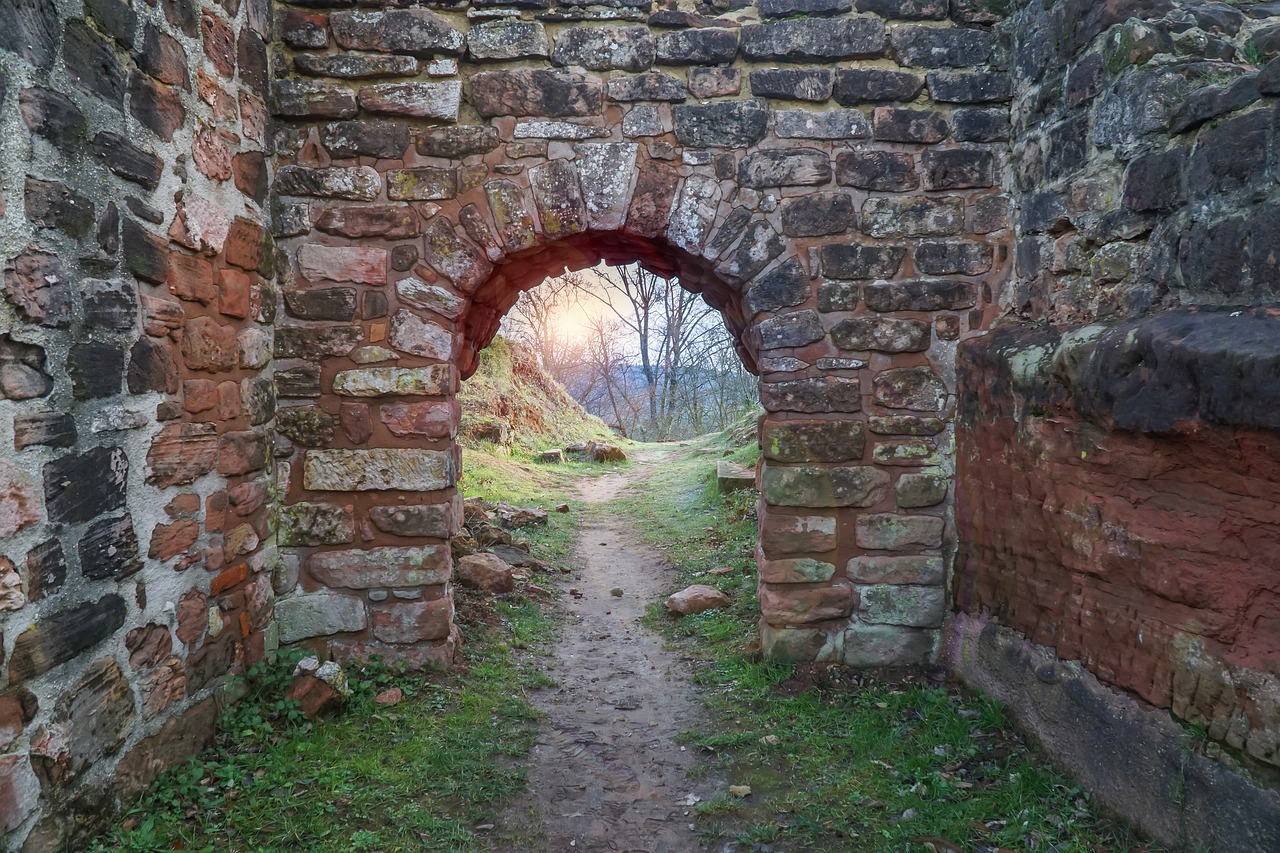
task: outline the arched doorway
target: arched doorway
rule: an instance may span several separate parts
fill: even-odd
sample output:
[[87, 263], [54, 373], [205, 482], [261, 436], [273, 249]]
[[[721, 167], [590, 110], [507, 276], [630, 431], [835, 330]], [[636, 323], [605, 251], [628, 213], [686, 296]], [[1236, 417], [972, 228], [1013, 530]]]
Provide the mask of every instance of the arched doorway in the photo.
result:
[[[298, 130], [295, 159], [276, 178], [284, 209], [308, 209], [287, 249], [294, 280], [285, 283], [286, 318], [276, 329], [282, 430], [292, 438], [282, 542], [294, 581], [276, 605], [282, 642], [308, 642], [339, 658], [379, 653], [424, 665], [451, 660], [458, 637], [451, 618], [449, 539], [460, 527], [457, 388], [521, 291], [551, 275], [600, 263], [640, 263], [703, 294], [735, 335], [744, 364], [760, 376], [761, 425], [759, 587], [764, 654], [779, 660], [836, 660], [859, 666], [920, 663], [932, 657], [945, 610], [945, 578], [954, 536], [949, 523], [952, 363], [955, 341], [989, 319], [991, 298], [979, 283], [1004, 261], [981, 216], [995, 190], [969, 172], [931, 178], [931, 192], [903, 194], [834, 171], [839, 158], [856, 155], [870, 169], [878, 156], [851, 112], [838, 110], [801, 119], [753, 98], [679, 108], [661, 107], [654, 125], [637, 129], [630, 103], [594, 106], [575, 121], [519, 119], [530, 92], [491, 79], [510, 70], [472, 76], [470, 100], [485, 118], [471, 124], [414, 126], [401, 138], [369, 132], [373, 123], [337, 122]], [[339, 303], [345, 324], [320, 324], [309, 308]], [[583, 82], [574, 71], [547, 72], [546, 91]], [[300, 442], [289, 424], [310, 418], [329, 426]], [[898, 152], [885, 165], [916, 167], [916, 155]]]

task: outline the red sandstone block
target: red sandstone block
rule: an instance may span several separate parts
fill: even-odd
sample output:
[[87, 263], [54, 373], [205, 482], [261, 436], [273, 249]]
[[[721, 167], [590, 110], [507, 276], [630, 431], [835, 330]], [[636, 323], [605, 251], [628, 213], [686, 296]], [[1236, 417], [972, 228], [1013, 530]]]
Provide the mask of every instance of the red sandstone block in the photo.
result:
[[189, 647], [193, 647], [203, 634], [207, 623], [207, 597], [199, 591], [193, 591], [181, 596], [177, 608], [177, 627], [175, 633], [179, 640]]
[[235, 56], [235, 35], [231, 27], [212, 12], [204, 12], [201, 22], [201, 30], [205, 55], [212, 63], [214, 67], [223, 77], [230, 79], [234, 76], [236, 63]]
[[168, 292], [182, 300], [198, 302], [207, 306], [218, 297], [219, 291], [214, 282], [212, 264], [206, 259], [177, 252], [173, 252], [170, 257], [170, 268], [167, 285]]
[[168, 560], [184, 552], [198, 541], [199, 526], [195, 521], [181, 520], [169, 525], [157, 525], [153, 531], [148, 555], [151, 559]]
[[165, 512], [171, 517], [175, 517], [183, 515], [189, 515], [199, 512], [201, 502], [199, 495], [191, 493], [184, 493], [174, 497], [165, 508]]
[[260, 225], [246, 218], [238, 217], [232, 223], [225, 245], [225, 258], [227, 263], [249, 271], [258, 271], [261, 267], [263, 251], [263, 231]]
[[456, 405], [449, 402], [422, 402], [418, 403], [392, 403], [380, 407], [380, 419], [394, 435], [401, 437], [421, 437], [431, 440], [437, 440], [450, 437], [457, 432], [459, 416]]
[[232, 269], [224, 269], [219, 272], [219, 283], [220, 293], [218, 307], [221, 314], [241, 319], [248, 318], [250, 307], [251, 278], [243, 272]]
[[210, 591], [212, 595], [219, 595], [246, 580], [248, 576], [248, 563], [240, 563], [223, 571], [213, 578], [210, 585]]
[[413, 643], [429, 640], [443, 639], [449, 635], [452, 626], [453, 602], [447, 597], [431, 601], [388, 602], [373, 605], [371, 609], [373, 618], [373, 634], [378, 640], [391, 643]]
[[387, 251], [382, 248], [345, 246], [339, 247], [316, 244], [304, 244], [298, 252], [299, 271], [304, 278], [312, 282], [325, 280], [376, 285], [386, 284], [387, 275]]

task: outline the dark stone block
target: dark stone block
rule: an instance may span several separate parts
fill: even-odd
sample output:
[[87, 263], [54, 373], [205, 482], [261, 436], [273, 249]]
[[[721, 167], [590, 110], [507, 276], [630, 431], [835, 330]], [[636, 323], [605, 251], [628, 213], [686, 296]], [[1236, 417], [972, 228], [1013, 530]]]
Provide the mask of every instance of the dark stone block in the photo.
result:
[[188, 89], [190, 85], [188, 67], [188, 58], [184, 49], [178, 40], [152, 24], [148, 23], [145, 28], [142, 49], [135, 54], [135, 61], [140, 70], [162, 83]]
[[753, 314], [766, 311], [771, 312], [784, 308], [801, 304], [809, 298], [811, 288], [809, 278], [799, 261], [795, 258], [791, 258], [758, 278], [747, 292], [745, 301]]
[[260, 36], [246, 27], [241, 33], [237, 41], [237, 63], [241, 83], [246, 84], [255, 91], [263, 91], [266, 87], [268, 79], [268, 59], [266, 43]]
[[658, 64], [673, 65], [719, 65], [732, 62], [736, 57], [739, 46], [739, 32], [735, 29], [706, 28], [685, 30], [660, 34], [657, 39], [656, 56]]
[[829, 183], [832, 173], [828, 155], [817, 149], [791, 148], [783, 150], [759, 150], [745, 156], [739, 166], [739, 183], [743, 186], [757, 188], [792, 186], [816, 186]]
[[96, 602], [87, 602], [60, 612], [44, 616], [17, 638], [10, 660], [9, 671], [10, 686], [14, 686], [38, 676], [73, 658], [111, 636], [124, 625], [126, 611], [124, 599], [112, 594], [103, 597]]
[[292, 316], [305, 320], [351, 321], [355, 316], [357, 291], [353, 288], [335, 287], [333, 288], [314, 288], [302, 290], [285, 289], [284, 294], [286, 310]]
[[28, 552], [25, 562], [27, 595], [29, 600], [37, 601], [47, 597], [61, 588], [67, 577], [68, 569], [61, 543], [55, 538], [38, 544]]
[[861, 150], [842, 152], [837, 156], [835, 174], [837, 184], [873, 191], [892, 192], [904, 192], [917, 189], [920, 185], [920, 179], [915, 169], [915, 160], [912, 154]]
[[1058, 193], [1048, 192], [1026, 194], [1022, 200], [1021, 209], [1023, 231], [1034, 233], [1059, 233], [1073, 227], [1067, 212], [1065, 200]]
[[131, 271], [139, 278], [149, 283], [158, 285], [166, 283], [169, 273], [169, 254], [167, 242], [135, 222], [126, 218], [122, 227], [124, 257]]
[[821, 236], [844, 233], [856, 227], [857, 213], [853, 196], [846, 193], [816, 192], [785, 202], [782, 211], [782, 225], [784, 234], [795, 237]]
[[845, 412], [860, 412], [862, 408], [861, 386], [858, 379], [829, 377], [772, 383], [759, 382], [760, 403], [768, 412], [789, 411], [812, 413]]
[[927, 321], [873, 317], [859, 317], [842, 320], [830, 329], [832, 342], [843, 351], [873, 351], [890, 353], [923, 352], [929, 348], [931, 341], [931, 326]]
[[742, 233], [751, 218], [751, 212], [743, 208], [737, 208], [731, 212], [713, 233], [703, 253], [708, 257], [718, 257], [726, 251]]
[[931, 68], [955, 68], [984, 65], [990, 61], [994, 46], [994, 35], [983, 30], [921, 26], [905, 26], [894, 29], [890, 37], [893, 58], [901, 65]]
[[402, 244], [393, 247], [390, 253], [390, 263], [393, 270], [400, 271], [408, 271], [418, 262], [418, 251], [416, 247], [410, 244]]
[[66, 23], [64, 30], [63, 63], [71, 77], [83, 88], [99, 97], [109, 106], [118, 111], [122, 111], [125, 88], [125, 75], [113, 48], [83, 21], [71, 20]]
[[19, 450], [34, 445], [62, 447], [68, 447], [74, 445], [77, 435], [74, 419], [68, 413], [54, 412], [39, 412], [41, 413], [20, 414], [14, 417], [14, 447]]
[[59, 11], [56, 5], [45, 0], [9, 0], [5, 5], [4, 25], [0, 27], [0, 49], [22, 56], [35, 67], [46, 71], [51, 68], [58, 49]]
[[119, 580], [134, 574], [141, 569], [142, 563], [138, 556], [138, 543], [129, 514], [118, 518], [101, 520], [91, 524], [77, 545], [82, 573], [91, 580], [113, 579]]
[[868, 308], [877, 312], [954, 310], [973, 307], [977, 301], [977, 286], [971, 283], [949, 280], [915, 280], [867, 285], [864, 289], [864, 297]]
[[1046, 152], [1044, 164], [1044, 173], [1047, 180], [1052, 181], [1073, 174], [1085, 166], [1088, 156], [1089, 117], [1085, 112], [1050, 128], [1046, 134]]
[[31, 399], [46, 396], [52, 391], [53, 382], [45, 371], [46, 355], [43, 347], [14, 340], [8, 333], [0, 336], [0, 399], [15, 400]]
[[867, 103], [898, 101], [907, 102], [915, 99], [924, 88], [924, 79], [912, 73], [882, 69], [839, 69], [835, 72], [834, 95], [837, 102], [846, 106], [857, 106]]
[[588, 116], [600, 114], [603, 104], [603, 87], [599, 80], [568, 72], [520, 69], [508, 71], [483, 72], [473, 75], [470, 80], [472, 105], [482, 117], [503, 116], [536, 116], [555, 117]]
[[109, 256], [115, 256], [119, 249], [119, 234], [120, 218], [119, 209], [113, 200], [107, 203], [98, 221], [95, 230], [95, 239], [104, 255]]
[[1256, 298], [1273, 299], [1280, 291], [1280, 205], [1266, 204], [1256, 208], [1251, 218], [1250, 269], [1252, 280], [1252, 290]]
[[275, 386], [269, 378], [254, 378], [242, 381], [241, 392], [241, 405], [249, 424], [253, 426], [258, 426], [268, 422], [275, 416], [276, 406]]
[[141, 394], [152, 391], [176, 395], [179, 389], [178, 368], [168, 345], [150, 337], [143, 337], [134, 344], [131, 350], [126, 378], [129, 394]]
[[852, 10], [852, 0], [759, 0], [757, 7], [761, 16], [767, 18], [782, 18], [798, 15], [822, 16], [843, 14]]
[[948, 14], [949, 0], [857, 0], [857, 8], [859, 12], [879, 14], [883, 18], [905, 20], [944, 20]]
[[1188, 94], [1175, 114], [1170, 127], [1170, 132], [1177, 134], [1196, 128], [1207, 122], [1245, 107], [1257, 101], [1261, 96], [1258, 74], [1247, 74], [1228, 85], [1215, 85], [1199, 88]]
[[121, 393], [121, 378], [124, 374], [125, 358], [123, 346], [117, 342], [89, 340], [73, 343], [68, 356], [68, 372], [71, 378], [74, 398], [78, 400], [99, 398], [113, 396]]
[[328, 444], [336, 434], [337, 420], [327, 412], [317, 406], [300, 406], [281, 409], [278, 414], [277, 425], [278, 430], [296, 444], [306, 447], [319, 447]]
[[943, 410], [948, 394], [945, 384], [928, 366], [889, 369], [882, 372], [873, 380], [873, 397], [877, 405], [887, 408], [926, 412], [938, 412]]
[[756, 332], [759, 336], [761, 350], [767, 351], [776, 349], [802, 347], [822, 339], [825, 334], [817, 311], [807, 310], [780, 315], [760, 321], [756, 327]]
[[1076, 107], [1091, 103], [1101, 91], [1103, 83], [1104, 66], [1102, 53], [1093, 53], [1084, 58], [1073, 67], [1067, 79], [1067, 101], [1070, 106]]
[[760, 97], [819, 102], [829, 99], [832, 92], [832, 72], [827, 69], [761, 69], [749, 72], [749, 81], [752, 95]]
[[787, 242], [766, 220], [756, 220], [747, 227], [742, 240], [739, 244], [716, 269], [723, 278], [734, 283], [745, 282], [752, 279], [786, 248]]
[[754, 60], [778, 60], [792, 62], [807, 62], [878, 58], [884, 54], [886, 36], [883, 22], [873, 18], [847, 18], [830, 20], [799, 18], [767, 24], [742, 26], [742, 50], [745, 57]]
[[274, 375], [277, 397], [319, 397], [321, 393], [320, 367], [309, 365], [305, 365], [276, 371]]
[[923, 156], [923, 168], [926, 188], [932, 190], [943, 190], [994, 186], [994, 156], [991, 151], [975, 149], [928, 150]]
[[386, 159], [401, 159], [408, 148], [410, 140], [410, 129], [404, 124], [385, 122], [344, 121], [324, 125], [321, 130], [321, 142], [332, 157], [340, 159], [364, 156]]
[[1244, 295], [1245, 289], [1244, 273], [1249, 264], [1247, 222], [1242, 218], [1233, 218], [1212, 225], [1204, 222], [1196, 222], [1183, 233], [1178, 245], [1178, 260], [1184, 287], [1194, 292], [1232, 297]]
[[130, 212], [142, 219], [157, 225], [163, 224], [164, 216], [162, 212], [133, 196], [129, 196], [124, 200]]
[[946, 138], [950, 132], [945, 116], [940, 112], [881, 107], [875, 110], [873, 117], [873, 138], [878, 141], [929, 144], [940, 142]]
[[389, 309], [386, 294], [375, 291], [366, 291], [363, 296], [362, 305], [362, 319], [370, 319], [387, 316]]
[[993, 258], [993, 248], [988, 244], [964, 241], [956, 242], [927, 241], [919, 243], [913, 254], [914, 263], [918, 272], [927, 275], [977, 275], [990, 270]]
[[1154, 211], [1171, 210], [1184, 204], [1186, 199], [1185, 169], [1189, 156], [1190, 148], [1180, 147], [1164, 152], [1150, 155], [1136, 159], [1130, 165], [1125, 178], [1123, 203], [1127, 209], [1138, 211]]
[[607, 82], [607, 95], [610, 100], [621, 102], [652, 101], [681, 102], [687, 99], [686, 85], [683, 80], [663, 73], [654, 72], [640, 75], [613, 78]]
[[681, 145], [693, 148], [722, 147], [728, 148], [752, 146], [765, 135], [769, 114], [768, 106], [762, 99], [726, 101], [703, 105], [680, 104], [673, 107], [675, 134]]
[[[828, 278], [850, 280], [887, 279], [896, 275], [905, 257], [905, 248], [896, 246], [848, 244], [828, 244], [821, 247], [819, 253], [823, 275]], [[821, 306], [823, 311], [852, 310], [855, 306], [845, 307]]]
[[128, 76], [129, 110], [131, 115], [165, 142], [171, 141], [175, 132], [185, 124], [186, 112], [179, 89], [156, 82], [143, 73], [135, 69]]
[[123, 449], [98, 447], [77, 455], [67, 455], [46, 463], [43, 469], [43, 479], [46, 509], [49, 521], [55, 524], [73, 524], [90, 520], [102, 514], [124, 507], [129, 461]]
[[1087, 417], [1127, 430], [1170, 433], [1196, 421], [1233, 427], [1280, 429], [1280, 321], [1265, 311], [1174, 310], [1114, 326], [1101, 336], [1090, 352], [1072, 363], [1078, 366], [1073, 376], [1063, 376], [1078, 412]]
[[198, 35], [198, 28], [200, 17], [197, 0], [161, 0], [161, 5], [163, 9], [166, 21], [189, 37], [194, 38]]
[[53, 90], [37, 87], [22, 89], [19, 95], [19, 110], [27, 127], [34, 133], [47, 139], [65, 150], [77, 150], [81, 144], [86, 125], [84, 115], [67, 96]]
[[60, 230], [77, 239], [85, 237], [94, 224], [94, 205], [88, 198], [72, 190], [60, 182], [40, 180], [27, 176], [24, 186], [25, 214], [35, 226]]
[[112, 36], [118, 44], [126, 48], [132, 48], [135, 40], [138, 20], [137, 14], [121, 0], [85, 0], [85, 9], [97, 24], [100, 30]]
[[812, 420], [798, 421], [780, 421], [766, 420], [762, 426], [761, 443], [762, 454], [769, 460], [780, 462], [842, 462], [860, 460], [865, 452], [865, 436], [862, 423], [851, 420], [825, 421]]
[[966, 108], [954, 110], [952, 114], [953, 136], [958, 142], [1000, 142], [1010, 139], [1011, 129], [1008, 111], [1003, 109]]
[[274, 344], [276, 358], [299, 358], [314, 360], [330, 357], [345, 356], [363, 341], [363, 330], [358, 326], [337, 326], [307, 327], [285, 326], [276, 329]]
[[939, 102], [969, 104], [1006, 102], [1012, 98], [1012, 80], [1008, 74], [988, 72], [974, 73], [964, 73], [948, 71], [934, 71], [927, 75], [931, 99]]
[[1265, 179], [1267, 140], [1271, 111], [1256, 111], [1223, 122], [1201, 134], [1192, 157], [1188, 174], [1188, 187], [1193, 197], [1199, 198], [1261, 185]]

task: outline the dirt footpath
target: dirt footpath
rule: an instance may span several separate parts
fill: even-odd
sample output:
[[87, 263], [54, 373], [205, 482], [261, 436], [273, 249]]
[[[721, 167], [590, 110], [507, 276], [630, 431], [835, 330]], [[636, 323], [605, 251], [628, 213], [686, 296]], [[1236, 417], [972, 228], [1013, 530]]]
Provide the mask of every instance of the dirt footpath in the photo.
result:
[[624, 475], [609, 475], [584, 481], [580, 492], [588, 505], [576, 548], [577, 562], [584, 568], [574, 585], [579, 594], [566, 598], [568, 613], [547, 673], [558, 685], [532, 694], [533, 704], [546, 714], [532, 757], [528, 801], [522, 804], [526, 815], [535, 808], [542, 827], [536, 846], [524, 849], [542, 851], [606, 851], [664, 853], [706, 850], [690, 826], [696, 821], [690, 796], [711, 799], [722, 787], [715, 779], [688, 780], [696, 756], [675, 741], [679, 731], [702, 726], [705, 717], [692, 684], [689, 665], [638, 622], [648, 603], [664, 593], [669, 570], [626, 521], [604, 506], [654, 463], [651, 458]]

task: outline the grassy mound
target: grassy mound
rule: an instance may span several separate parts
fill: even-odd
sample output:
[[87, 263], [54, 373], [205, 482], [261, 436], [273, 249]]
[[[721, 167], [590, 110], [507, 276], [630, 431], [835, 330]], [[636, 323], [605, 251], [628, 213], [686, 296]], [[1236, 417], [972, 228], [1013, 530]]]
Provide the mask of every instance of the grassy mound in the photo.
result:
[[486, 429], [500, 423], [507, 425], [509, 446], [514, 456], [527, 455], [535, 451], [593, 439], [618, 441], [611, 430], [598, 418], [586, 412], [561, 384], [541, 367], [533, 353], [516, 343], [499, 336], [482, 352], [476, 373], [462, 384], [458, 397], [462, 407], [462, 434], [464, 446], [493, 452], [500, 443], [476, 437]]

